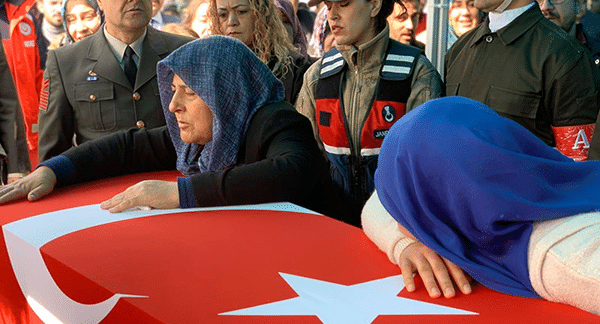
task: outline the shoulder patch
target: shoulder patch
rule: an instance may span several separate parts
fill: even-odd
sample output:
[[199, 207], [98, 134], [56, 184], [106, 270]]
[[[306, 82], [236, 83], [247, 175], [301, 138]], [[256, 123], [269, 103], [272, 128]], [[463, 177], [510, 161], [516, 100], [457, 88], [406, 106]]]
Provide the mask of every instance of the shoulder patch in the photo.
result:
[[331, 49], [331, 50], [324, 54], [321, 65], [320, 78], [326, 78], [339, 72], [344, 68], [345, 62], [341, 54], [336, 48]]
[[48, 105], [49, 89], [50, 80], [45, 78], [44, 78], [42, 83], [42, 87], [40, 95], [39, 108], [41, 110], [47, 111]]
[[406, 80], [412, 73], [419, 55], [421, 55], [421, 50], [411, 46], [405, 45], [390, 39], [390, 46], [381, 71], [381, 78], [391, 80]]

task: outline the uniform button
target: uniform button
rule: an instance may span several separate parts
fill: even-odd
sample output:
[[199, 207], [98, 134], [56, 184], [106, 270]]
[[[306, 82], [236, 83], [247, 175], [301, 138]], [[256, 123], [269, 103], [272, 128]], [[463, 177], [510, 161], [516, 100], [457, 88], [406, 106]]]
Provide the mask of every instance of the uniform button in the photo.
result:
[[136, 101], [139, 101], [141, 97], [139, 93], [137, 92], [136, 91], [133, 95], [133, 99]]
[[493, 41], [493, 37], [491, 35], [487, 35], [489, 36], [486, 36], [485, 40], [487, 41], [485, 42], [491, 43]]
[[145, 127], [145, 123], [142, 121], [140, 120], [136, 122], [136, 126], [139, 128], [141, 128]]
[[90, 101], [95, 101], [96, 100], [96, 96], [92, 94], [89, 96]]
[[596, 58], [595, 60], [595, 64], [598, 65], [600, 64], [600, 59]]

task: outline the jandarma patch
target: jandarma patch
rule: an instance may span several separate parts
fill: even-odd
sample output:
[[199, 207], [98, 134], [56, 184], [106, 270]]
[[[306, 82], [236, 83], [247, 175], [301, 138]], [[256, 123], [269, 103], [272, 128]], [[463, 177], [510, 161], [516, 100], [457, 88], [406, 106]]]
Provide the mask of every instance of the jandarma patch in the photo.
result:
[[381, 139], [385, 138], [385, 137], [389, 131], [389, 129], [383, 129], [381, 130], [375, 130], [373, 134], [375, 139]]

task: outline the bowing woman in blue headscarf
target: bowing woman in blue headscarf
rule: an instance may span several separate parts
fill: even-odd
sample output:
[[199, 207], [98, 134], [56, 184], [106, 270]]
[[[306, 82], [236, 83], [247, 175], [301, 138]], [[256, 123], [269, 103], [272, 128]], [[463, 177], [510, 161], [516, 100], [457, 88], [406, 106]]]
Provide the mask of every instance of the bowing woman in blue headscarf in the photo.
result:
[[596, 161], [575, 162], [544, 143], [518, 124], [497, 114], [487, 106], [466, 98], [448, 97], [427, 102], [406, 115], [393, 126], [383, 142], [376, 177], [376, 190], [362, 212], [362, 222], [365, 233], [401, 270], [408, 291], [415, 291], [413, 273], [418, 271], [431, 297], [455, 297], [454, 282], [462, 293], [471, 293], [472, 289], [467, 276], [492, 289], [512, 295], [540, 298], [563, 303], [600, 315], [600, 163]]
[[158, 63], [157, 70], [159, 89], [167, 125], [157, 129], [133, 129], [83, 144], [45, 162], [34, 172], [13, 185], [0, 188], [0, 203], [26, 196], [30, 200], [36, 200], [52, 191], [55, 184], [59, 186], [128, 173], [172, 169], [176, 168], [184, 175], [175, 182], [161, 181], [143, 181], [102, 203], [101, 207], [112, 212], [118, 212], [137, 206], [160, 208], [233, 205], [288, 201], [319, 212], [328, 212], [327, 207], [336, 205], [328, 202], [329, 190], [328, 167], [314, 139], [310, 122], [284, 100], [284, 86], [245, 44], [231, 37], [215, 36], [186, 44]]

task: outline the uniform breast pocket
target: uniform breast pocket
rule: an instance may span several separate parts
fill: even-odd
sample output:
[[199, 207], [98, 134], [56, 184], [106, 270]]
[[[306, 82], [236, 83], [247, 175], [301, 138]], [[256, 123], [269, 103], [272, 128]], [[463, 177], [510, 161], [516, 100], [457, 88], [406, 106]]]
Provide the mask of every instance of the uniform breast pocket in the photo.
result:
[[518, 119], [522, 118], [531, 119], [536, 119], [538, 108], [540, 104], [541, 95], [535, 93], [523, 92], [492, 86], [488, 95], [486, 102], [486, 104], [493, 108], [497, 113], [518, 117]]
[[76, 116], [81, 116], [78, 120], [79, 126], [94, 131], [108, 131], [116, 129], [116, 109], [115, 105], [113, 84], [110, 82], [90, 82], [76, 83], [74, 91], [74, 96], [77, 103], [76, 109]]

